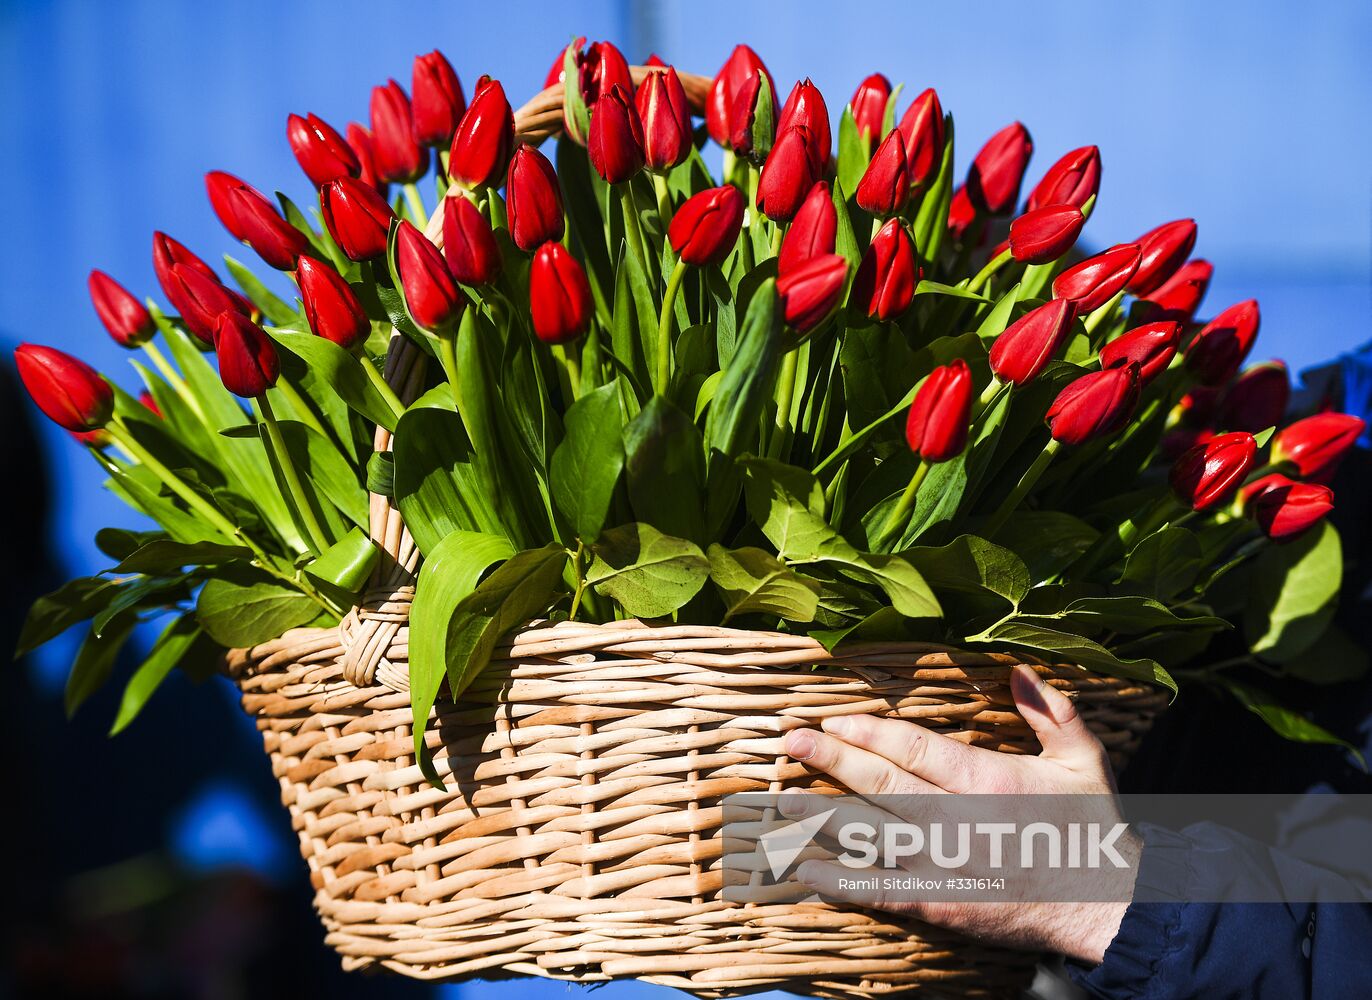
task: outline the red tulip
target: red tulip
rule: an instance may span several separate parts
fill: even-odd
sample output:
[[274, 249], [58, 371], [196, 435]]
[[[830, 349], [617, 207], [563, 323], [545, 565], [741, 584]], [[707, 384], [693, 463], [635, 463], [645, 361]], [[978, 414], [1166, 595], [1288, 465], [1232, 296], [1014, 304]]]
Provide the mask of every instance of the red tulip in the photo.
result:
[[978, 211], [993, 215], [1002, 215], [1012, 210], [1017, 199], [1024, 173], [1033, 150], [1032, 140], [1026, 128], [1020, 122], [1014, 122], [996, 133], [978, 153], [974, 159], [965, 186], [969, 198]]
[[848, 271], [847, 260], [839, 254], [829, 254], [806, 261], [794, 270], [779, 275], [776, 286], [786, 324], [799, 333], [807, 333], [816, 327], [833, 312], [843, 291]]
[[1008, 245], [1014, 260], [1030, 264], [1043, 264], [1059, 259], [1074, 245], [1086, 221], [1079, 209], [1069, 204], [1055, 204], [1025, 212], [1010, 224]]
[[882, 142], [870, 162], [856, 189], [856, 201], [863, 210], [875, 216], [885, 217], [899, 214], [908, 200], [911, 188], [907, 167], [906, 150], [901, 132], [894, 128]]
[[1243, 431], [1218, 435], [1192, 448], [1175, 461], [1169, 475], [1169, 483], [1177, 497], [1196, 511], [1210, 510], [1222, 503], [1236, 492], [1252, 467], [1258, 447], [1253, 436]]
[[333, 267], [310, 256], [302, 255], [299, 260], [297, 275], [304, 311], [311, 330], [317, 335], [349, 350], [362, 345], [370, 333], [370, 322], [357, 297], [347, 282]]
[[1054, 298], [1067, 298], [1075, 300], [1079, 314], [1087, 314], [1103, 305], [1124, 289], [1127, 283], [1137, 269], [1140, 257], [1140, 250], [1137, 244], [1119, 244], [1079, 263], [1060, 274], [1052, 284]]
[[276, 383], [279, 373], [279, 358], [274, 344], [260, 326], [236, 312], [224, 312], [218, 316], [215, 323], [213, 340], [218, 358], [221, 381], [229, 391], [243, 398], [253, 398], [261, 395]]
[[933, 370], [918, 389], [907, 416], [906, 437], [909, 448], [926, 462], [939, 463], [956, 457], [965, 449], [969, 429], [973, 387], [970, 368], [964, 360], [959, 359]]
[[775, 94], [775, 88], [771, 75], [758, 55], [747, 45], [737, 45], [712, 82], [706, 104], [706, 119], [708, 132], [718, 145], [729, 148], [731, 116], [737, 94], [743, 85], [754, 79], [759, 71], [765, 76], [770, 90]]
[[1152, 319], [1168, 319], [1185, 323], [1190, 322], [1205, 294], [1213, 274], [1213, 266], [1207, 261], [1198, 259], [1187, 262], [1159, 287], [1144, 297], [1151, 307], [1149, 311]]
[[[757, 107], [761, 97], [762, 78], [759, 73], [741, 82], [736, 92], [729, 112], [727, 148], [737, 155], [756, 160], [754, 136]], [[775, 132], [775, 122], [773, 122], [773, 136]]]
[[372, 188], [384, 199], [389, 196], [389, 184], [379, 178], [376, 171], [374, 153], [374, 142], [371, 131], [357, 122], [350, 122], [346, 128], [347, 142], [356, 154], [360, 163], [359, 179], [365, 184]]
[[883, 225], [864, 254], [856, 275], [851, 295], [851, 303], [865, 310], [868, 316], [885, 322], [906, 311], [912, 303], [920, 275], [913, 242], [900, 220], [892, 218]]
[[287, 120], [287, 139], [295, 158], [308, 178], [316, 188], [344, 176], [358, 176], [361, 171], [361, 163], [356, 153], [338, 132], [316, 115], [310, 114], [305, 117], [292, 113]]
[[1178, 418], [1186, 425], [1196, 427], [1210, 424], [1216, 416], [1221, 396], [1221, 389], [1202, 385], [1195, 385], [1185, 394], [1177, 404]]
[[395, 214], [375, 189], [360, 179], [344, 177], [322, 187], [320, 194], [322, 217], [331, 236], [348, 258], [354, 261], [363, 261], [386, 254], [389, 228]]
[[848, 104], [859, 134], [865, 140], [870, 141], [881, 134], [884, 126], [886, 109], [892, 92], [892, 87], [888, 78], [880, 73], [873, 73], [861, 82]]
[[564, 222], [558, 182], [553, 166], [544, 155], [531, 146], [521, 144], [510, 161], [506, 190], [508, 229], [514, 244], [526, 252], [531, 252], [544, 242], [561, 239], [564, 232]]
[[684, 161], [693, 149], [693, 134], [690, 111], [684, 89], [674, 69], [669, 67], [663, 71], [649, 74], [638, 91], [635, 100], [638, 113], [642, 123], [645, 164], [650, 171], [664, 172]]
[[296, 259], [311, 246], [304, 234], [284, 219], [271, 202], [249, 185], [240, 183], [228, 189], [225, 195], [228, 211], [232, 212], [235, 225], [226, 227], [258, 254], [268, 265], [279, 270], [294, 270]]
[[1083, 375], [1067, 385], [1050, 406], [1046, 418], [1052, 437], [1063, 444], [1078, 445], [1099, 437], [1111, 434], [1123, 427], [1131, 416], [1139, 396], [1139, 365], [1132, 363]]
[[247, 230], [239, 219], [239, 207], [235, 196], [238, 189], [245, 188], [265, 200], [265, 196], [235, 176], [223, 171], [210, 171], [205, 176], [206, 191], [216, 216], [224, 227], [236, 240], [247, 242]]
[[[563, 81], [565, 73], [565, 49], [559, 52], [546, 75], [543, 86], [545, 90]], [[577, 59], [579, 64], [581, 51], [584, 47], [586, 42], [586, 36], [578, 36], [572, 43], [573, 50], [577, 53]]]
[[787, 273], [812, 258], [833, 253], [836, 246], [837, 214], [828, 185], [820, 180], [814, 184], [783, 238], [778, 257], [778, 273]]
[[702, 266], [721, 263], [737, 242], [745, 210], [745, 199], [732, 184], [696, 193], [678, 208], [668, 227], [668, 238], [674, 251], [689, 264]]
[[[1284, 541], [1299, 536], [1322, 519], [1333, 509], [1334, 493], [1325, 485], [1295, 482], [1276, 473], [1244, 488], [1247, 509], [1267, 537], [1275, 541]], [[1262, 487], [1251, 492], [1249, 487], [1258, 487]]]
[[776, 119], [776, 129], [779, 134], [794, 126], [803, 126], [807, 131], [807, 145], [816, 175], [821, 174], [831, 155], [831, 131], [827, 106], [819, 89], [808, 78], [795, 85]]
[[471, 103], [460, 121], [453, 138], [448, 167], [449, 177], [456, 183], [468, 189], [489, 185], [496, 186], [505, 173], [514, 145], [514, 115], [499, 81], [483, 77], [478, 83]]
[[450, 273], [460, 283], [474, 287], [491, 284], [502, 270], [502, 259], [491, 227], [473, 203], [464, 197], [446, 199], [443, 225], [444, 241], [444, 253]]
[[948, 219], [948, 228], [955, 241], [962, 242], [976, 218], [976, 210], [971, 201], [964, 186], [956, 189], [951, 200]]
[[781, 133], [763, 165], [759, 179], [756, 205], [763, 213], [775, 222], [787, 222], [794, 218], [803, 202], [819, 178], [808, 149], [809, 140], [807, 130], [802, 126], [794, 126]]
[[1355, 416], [1334, 412], [1315, 414], [1297, 421], [1277, 433], [1273, 438], [1271, 456], [1273, 462], [1293, 462], [1301, 478], [1318, 482], [1329, 482], [1344, 456], [1356, 443], [1366, 427], [1365, 421]]
[[591, 44], [585, 53], [578, 57], [579, 83], [583, 99], [587, 107], [591, 107], [618, 85], [628, 94], [632, 94], [634, 89], [631, 75], [626, 59], [614, 45], [606, 40]]
[[1140, 381], [1144, 385], [1166, 370], [1179, 348], [1181, 336], [1181, 327], [1179, 323], [1164, 321], [1141, 325], [1125, 333], [1102, 348], [1100, 352], [1100, 360], [1103, 368], [1113, 368], [1132, 363], [1138, 364], [1140, 368]]
[[1196, 445], [1209, 441], [1215, 437], [1215, 431], [1208, 429], [1200, 429], [1180, 427], [1167, 432], [1163, 437], [1160, 443], [1160, 453], [1163, 459], [1170, 461], [1174, 460]]
[[898, 125], [904, 139], [911, 183], [919, 188], [927, 185], [936, 175], [941, 164], [945, 139], [945, 125], [944, 114], [936, 92], [930, 87], [920, 94], [906, 111]]
[[145, 306], [107, 274], [99, 270], [92, 270], [88, 279], [88, 290], [98, 316], [112, 338], [123, 347], [136, 348], [152, 337], [156, 330], [153, 319]]
[[1272, 361], [1254, 366], [1242, 374], [1226, 393], [1220, 408], [1218, 423], [1228, 430], [1256, 433], [1279, 424], [1284, 416], [1289, 402], [1291, 390], [1286, 366], [1281, 361]]
[[[154, 270], [160, 285], [169, 302], [193, 334], [206, 343], [212, 340], [212, 321], [219, 308], [235, 308], [247, 315], [252, 311], [246, 300], [222, 286], [215, 272], [202, 260], [177, 241], [163, 233], [155, 232], [153, 239], [153, 260]], [[206, 314], [199, 304], [199, 296], [186, 287], [185, 271], [194, 271], [226, 297], [229, 305], [216, 301], [211, 312]]]
[[249, 319], [249, 311], [243, 308], [239, 299], [213, 276], [207, 276], [201, 271], [186, 264], [177, 263], [171, 267], [166, 288], [169, 298], [178, 309], [183, 323], [192, 334], [206, 344], [212, 344], [215, 324], [219, 315], [224, 312], [235, 312]]
[[1071, 300], [1055, 299], [1033, 309], [1012, 324], [996, 338], [989, 355], [991, 369], [999, 380], [1019, 386], [1032, 382], [1055, 355], [1071, 330], [1077, 311]]
[[370, 105], [371, 128], [374, 136], [373, 153], [378, 175], [388, 182], [413, 183], [427, 171], [429, 162], [428, 152], [416, 142], [413, 117], [409, 99], [396, 81], [390, 80], [387, 85], [373, 88]]
[[27, 391], [41, 411], [60, 426], [75, 433], [101, 428], [110, 421], [114, 407], [114, 392], [112, 387], [95, 369], [75, 357], [53, 348], [25, 343], [16, 348], [15, 359], [18, 373]]
[[1180, 269], [1193, 249], [1197, 235], [1197, 227], [1193, 219], [1182, 219], [1162, 224], [1142, 236], [1136, 241], [1141, 249], [1141, 264], [1127, 287], [1129, 292], [1144, 299], [1156, 292]]
[[1101, 169], [1099, 149], [1092, 145], [1073, 150], [1058, 160], [1046, 173], [1030, 194], [1026, 202], [1026, 211], [1057, 204], [1069, 204], [1079, 209], [1092, 197], [1098, 193]]
[[592, 166], [608, 184], [618, 184], [630, 180], [644, 165], [643, 134], [642, 124], [629, 92], [622, 87], [616, 86], [596, 102], [591, 118], [587, 146]]
[[1208, 323], [1188, 344], [1185, 352], [1188, 367], [1206, 384], [1219, 385], [1232, 378], [1252, 349], [1260, 324], [1260, 313], [1257, 301], [1250, 299], [1227, 308]]
[[458, 76], [445, 56], [438, 49], [414, 58], [412, 73], [412, 110], [414, 138], [421, 146], [447, 147], [454, 132], [466, 109], [466, 99]]
[[456, 285], [440, 252], [413, 224], [402, 220], [397, 231], [396, 266], [409, 312], [419, 326], [432, 331], [444, 331], [457, 323], [466, 300]]
[[589, 326], [593, 306], [589, 284], [581, 263], [559, 243], [549, 242], [538, 249], [533, 258], [529, 278], [531, 317], [535, 332], [541, 341], [555, 345], [574, 341], [585, 333]]

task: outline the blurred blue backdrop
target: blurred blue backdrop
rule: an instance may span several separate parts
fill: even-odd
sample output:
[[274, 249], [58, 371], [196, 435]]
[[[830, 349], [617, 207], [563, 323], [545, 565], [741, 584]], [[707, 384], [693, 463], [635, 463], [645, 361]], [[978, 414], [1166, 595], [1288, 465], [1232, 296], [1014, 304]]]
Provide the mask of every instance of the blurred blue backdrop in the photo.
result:
[[[219, 167], [306, 203], [310, 192], [283, 139], [287, 113], [313, 111], [338, 126], [365, 117], [369, 87], [394, 75], [408, 90], [411, 56], [438, 46], [450, 57], [468, 88], [483, 71], [501, 78], [515, 103], [537, 91], [552, 60], [573, 34], [613, 40], [636, 62], [654, 50], [683, 69], [712, 74], [738, 40], [757, 47], [783, 90], [806, 73], [821, 87], [835, 119], [859, 80], [876, 69], [907, 85], [908, 96], [932, 84], [957, 120], [960, 169], [988, 135], [1014, 118], [1026, 122], [1037, 146], [1028, 183], [1070, 147], [1096, 142], [1103, 154], [1103, 192], [1086, 237], [1098, 246], [1128, 239], [1167, 219], [1193, 215], [1201, 226], [1197, 252], [1217, 265], [1205, 312], [1251, 296], [1261, 300], [1264, 320], [1258, 354], [1285, 359], [1295, 371], [1366, 342], [1372, 291], [1372, 138], [1364, 120], [1372, 85], [1372, 4], [1359, 0], [1292, 7], [1274, 0], [1110, 5], [1052, 0], [1028, 6], [1004, 0], [974, 4], [850, 3], [627, 2], [455, 4], [426, 0], [390, 5], [350, 0], [241, 0], [220, 4], [146, 0], [12, 0], [0, 4], [0, 105], [9, 154], [0, 159], [0, 185], [6, 192], [5, 238], [0, 241], [0, 333], [7, 351], [23, 339], [57, 345], [134, 384], [121, 352], [105, 335], [85, 297], [86, 274], [97, 265], [141, 295], [157, 292], [149, 257], [151, 231], [163, 228], [211, 261], [224, 252], [252, 256], [221, 230], [205, 199], [202, 174]], [[288, 877], [303, 878], [276, 818], [257, 819], [231, 788], [187, 789], [176, 848], [199, 865], [251, 859]], [[105, 568], [90, 539], [99, 526], [137, 521], [101, 490], [99, 470], [52, 425], [41, 422], [54, 477], [55, 551], [71, 574]], [[656, 995], [664, 991], [631, 985], [611, 988], [613, 996]], [[70, 653], [60, 648], [49, 659], [51, 681]], [[562, 985], [542, 984], [527, 995], [564, 995]], [[184, 686], [164, 697], [189, 697]]]

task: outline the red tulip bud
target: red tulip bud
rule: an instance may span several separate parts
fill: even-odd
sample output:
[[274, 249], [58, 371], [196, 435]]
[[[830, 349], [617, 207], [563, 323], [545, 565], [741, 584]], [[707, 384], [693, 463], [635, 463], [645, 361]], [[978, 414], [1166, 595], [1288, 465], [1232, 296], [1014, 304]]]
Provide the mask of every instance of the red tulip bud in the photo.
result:
[[591, 118], [587, 146], [592, 165], [599, 175], [609, 184], [619, 184], [631, 179], [644, 165], [642, 124], [629, 93], [622, 87], [617, 86], [597, 100]]
[[1291, 483], [1266, 490], [1253, 502], [1252, 511], [1254, 518], [1266, 536], [1275, 541], [1284, 541], [1299, 536], [1326, 516], [1334, 507], [1334, 493], [1328, 487], [1311, 483]]
[[1101, 349], [1100, 356], [1102, 368], [1113, 368], [1132, 363], [1138, 364], [1140, 368], [1140, 381], [1144, 386], [1167, 368], [1180, 346], [1181, 328], [1179, 323], [1163, 321], [1139, 326], [1125, 333]]
[[728, 149], [730, 141], [730, 121], [738, 91], [755, 78], [759, 70], [766, 77], [769, 88], [775, 94], [775, 88], [771, 75], [758, 55], [747, 45], [737, 45], [712, 82], [706, 104], [706, 120], [709, 133], [716, 143]]
[[973, 161], [965, 187], [972, 204], [981, 212], [993, 215], [1005, 214], [1012, 210], [1017, 199], [1024, 173], [1033, 150], [1032, 140], [1026, 128], [1020, 122], [1014, 122], [996, 133], [977, 154]]
[[88, 289], [92, 302], [101, 321], [113, 339], [123, 347], [136, 348], [152, 337], [156, 329], [152, 316], [141, 302], [103, 271], [94, 270], [89, 274]]
[[843, 291], [848, 271], [847, 260], [840, 255], [828, 254], [805, 262], [792, 271], [779, 275], [776, 287], [782, 306], [786, 324], [799, 333], [807, 333], [816, 327], [833, 312]]
[[360, 179], [344, 177], [324, 186], [320, 192], [322, 216], [329, 233], [348, 258], [354, 261], [363, 261], [386, 254], [389, 228], [395, 214], [375, 189]]
[[[238, 293], [223, 287], [213, 269], [201, 259], [177, 241], [163, 233], [155, 232], [153, 239], [153, 265], [158, 281], [173, 308], [184, 316], [187, 305], [187, 294], [183, 288], [183, 282], [173, 275], [173, 266], [178, 264], [198, 272], [215, 284], [230, 298], [234, 308], [249, 317], [255, 309], [248, 300]], [[210, 334], [207, 330], [202, 338], [209, 342]]]
[[1141, 249], [1141, 264], [1127, 287], [1130, 293], [1145, 299], [1160, 289], [1182, 266], [1193, 249], [1197, 235], [1197, 228], [1193, 219], [1182, 219], [1162, 224], [1142, 236], [1136, 241]]
[[865, 252], [856, 275], [851, 295], [851, 303], [866, 310], [868, 316], [884, 321], [892, 319], [911, 306], [920, 276], [913, 241], [899, 219], [894, 218], [887, 221], [878, 232]]
[[[565, 49], [559, 51], [546, 76], [543, 86], [545, 90], [563, 81], [564, 77]], [[578, 64], [580, 59], [580, 54], [586, 43], [586, 36], [578, 36], [572, 44], [574, 51], [578, 53]]]
[[1089, 199], [1098, 193], [1101, 169], [1099, 149], [1092, 145], [1079, 148], [1070, 152], [1057, 161], [1046, 173], [1030, 194], [1026, 202], [1026, 212], [1056, 204], [1068, 204], [1080, 209]]
[[228, 188], [224, 194], [227, 212], [232, 213], [233, 225], [226, 225], [234, 235], [246, 243], [270, 266], [279, 270], [293, 270], [298, 256], [309, 248], [309, 242], [303, 233], [286, 221], [273, 205], [257, 190], [241, 182]]
[[581, 263], [559, 243], [549, 242], [540, 247], [533, 257], [529, 280], [531, 316], [535, 332], [541, 341], [553, 345], [568, 343], [582, 336], [589, 327], [593, 306], [589, 284]]
[[1191, 340], [1186, 349], [1187, 366], [1206, 384], [1219, 385], [1232, 378], [1252, 349], [1260, 324], [1260, 314], [1257, 301], [1250, 299], [1227, 308], [1213, 319]]
[[396, 266], [409, 312], [419, 326], [432, 331], [442, 331], [456, 324], [465, 304], [465, 299], [455, 283], [441, 254], [419, 229], [407, 221], [401, 221], [397, 232]]
[[370, 332], [370, 322], [356, 295], [343, 277], [331, 266], [309, 256], [301, 255], [297, 271], [297, 278], [306, 317], [311, 330], [317, 335], [333, 342], [350, 351], [364, 343]]
[[837, 214], [828, 185], [821, 181], [814, 184], [782, 240], [778, 258], [778, 273], [786, 273], [814, 257], [833, 253], [836, 246]]
[[416, 56], [413, 63], [412, 78], [412, 109], [414, 138], [422, 146], [447, 147], [454, 132], [466, 109], [466, 99], [458, 76], [445, 56], [438, 49], [427, 54]]
[[1069, 383], [1059, 394], [1048, 410], [1046, 418], [1052, 437], [1063, 444], [1076, 445], [1116, 432], [1128, 422], [1139, 397], [1139, 366], [1131, 363], [1123, 366], [1086, 374]]
[[957, 457], [964, 449], [968, 435], [973, 388], [971, 372], [965, 360], [957, 359], [948, 365], [935, 368], [919, 387], [907, 416], [906, 435], [908, 446], [926, 462], [939, 463]]
[[485, 185], [498, 185], [506, 170], [514, 146], [514, 122], [513, 113], [500, 82], [484, 77], [478, 83], [473, 99], [462, 118], [453, 137], [448, 168], [449, 178], [469, 190]]
[[666, 68], [668, 64], [655, 52], [652, 52], [642, 64], [646, 67]]
[[681, 163], [687, 158], [693, 146], [693, 134], [690, 111], [684, 89], [674, 69], [669, 67], [662, 71], [649, 74], [638, 91], [635, 99], [643, 130], [643, 143], [646, 168], [652, 171], [664, 172]]
[[892, 92], [892, 87], [888, 78], [880, 73], [873, 73], [861, 82], [848, 104], [859, 134], [869, 142], [881, 134], [884, 125], [886, 109]]
[[274, 344], [260, 326], [236, 312], [223, 312], [215, 320], [213, 340], [218, 358], [221, 381], [229, 391], [243, 398], [253, 398], [261, 395], [276, 383], [279, 373], [279, 358]]
[[786, 222], [792, 220], [815, 183], [819, 179], [808, 149], [809, 141], [807, 131], [803, 126], [794, 126], [781, 133], [763, 165], [759, 179], [756, 205], [763, 213], [775, 222]]
[[304, 117], [292, 113], [287, 120], [287, 139], [293, 153], [305, 174], [316, 188], [344, 176], [358, 176], [361, 171], [361, 163], [356, 153], [340, 134], [314, 113]]
[[1187, 426], [1198, 427], [1210, 424], [1217, 414], [1221, 393], [1220, 389], [1202, 385], [1195, 385], [1179, 401], [1176, 408], [1178, 419]]
[[1187, 262], [1159, 287], [1144, 297], [1151, 307], [1148, 311], [1152, 319], [1167, 319], [1185, 323], [1190, 322], [1205, 294], [1213, 274], [1213, 266], [1207, 261], [1199, 259]]
[[856, 189], [856, 201], [863, 210], [875, 216], [885, 217], [899, 214], [909, 198], [911, 187], [907, 167], [906, 152], [902, 135], [898, 129], [893, 129], [882, 142], [870, 162]]
[[347, 142], [357, 155], [360, 166], [358, 177], [363, 183], [372, 188], [385, 200], [389, 195], [389, 184], [379, 178], [376, 170], [374, 154], [374, 141], [370, 130], [357, 122], [350, 122], [346, 128]]
[[1273, 462], [1293, 462], [1302, 478], [1319, 482], [1329, 482], [1343, 457], [1357, 442], [1366, 427], [1365, 421], [1355, 416], [1334, 412], [1318, 414], [1299, 420], [1278, 432], [1273, 438], [1271, 456]]
[[956, 189], [951, 200], [948, 219], [948, 228], [955, 241], [962, 242], [969, 229], [975, 221], [977, 213], [964, 186]]
[[72, 432], [79, 433], [102, 427], [110, 421], [114, 407], [113, 387], [94, 369], [83, 361], [53, 348], [24, 343], [15, 350], [15, 361], [19, 375], [27, 391], [41, 411], [60, 426]]
[[580, 90], [586, 107], [592, 107], [604, 96], [609, 93], [617, 86], [622, 88], [626, 94], [632, 94], [634, 90], [631, 74], [626, 59], [617, 47], [607, 41], [600, 41], [591, 44], [583, 55], [578, 58]]
[[721, 263], [736, 244], [745, 212], [744, 196], [732, 184], [696, 193], [678, 208], [669, 225], [668, 238], [674, 251], [687, 263], [698, 266]]
[[242, 308], [240, 300], [213, 276], [206, 276], [203, 272], [188, 265], [179, 263], [172, 266], [168, 278], [168, 297], [178, 309], [183, 323], [192, 334], [206, 344], [212, 344], [216, 320], [222, 312], [235, 312], [249, 319], [249, 311]]
[[1078, 263], [1061, 274], [1053, 281], [1053, 294], [1055, 298], [1069, 298], [1076, 302], [1078, 312], [1084, 315], [1102, 306], [1123, 289], [1138, 267], [1140, 250], [1137, 244], [1120, 244]]
[[553, 166], [542, 153], [530, 146], [521, 144], [510, 161], [506, 190], [508, 229], [513, 241], [522, 251], [531, 252], [544, 242], [560, 240], [564, 231], [564, 222], [557, 178]]
[[921, 187], [927, 185], [936, 175], [941, 164], [945, 139], [945, 123], [943, 110], [935, 90], [929, 88], [919, 95], [906, 111], [897, 127], [901, 131], [905, 144], [908, 166], [908, 173], [912, 184]]
[[[757, 107], [760, 99], [763, 78], [760, 73], [741, 82], [735, 94], [733, 103], [729, 111], [727, 147], [737, 155], [749, 157], [755, 160], [760, 157], [753, 156], [755, 149], [754, 134]], [[773, 122], [773, 136], [775, 133], [775, 122]]]
[[1252, 467], [1257, 451], [1256, 440], [1245, 431], [1219, 435], [1192, 448], [1175, 461], [1169, 475], [1170, 486], [1179, 499], [1197, 511], [1210, 510], [1226, 500], [1236, 492]]
[[1008, 245], [1014, 260], [1030, 264], [1043, 264], [1059, 259], [1074, 245], [1086, 221], [1080, 210], [1071, 205], [1059, 204], [1028, 211], [1015, 219], [1010, 225]]
[[1257, 365], [1244, 372], [1225, 394], [1219, 413], [1218, 423], [1228, 430], [1256, 433], [1278, 425], [1284, 417], [1291, 393], [1289, 378], [1285, 364], [1278, 360]]
[[210, 171], [205, 176], [206, 190], [213, 209], [220, 222], [233, 237], [242, 242], [247, 241], [247, 230], [239, 219], [239, 208], [235, 196], [238, 189], [247, 189], [265, 200], [265, 196], [235, 176], [223, 171]]
[[1056, 299], [1033, 309], [1012, 324], [996, 338], [989, 355], [991, 369], [999, 380], [1021, 386], [1031, 383], [1054, 356], [1072, 328], [1076, 313], [1075, 305], [1068, 299]]
[[1196, 445], [1209, 441], [1215, 437], [1215, 432], [1209, 429], [1200, 429], [1180, 427], [1167, 432], [1163, 437], [1160, 443], [1160, 454], [1164, 460], [1173, 461]]
[[776, 130], [779, 135], [794, 126], [802, 126], [806, 129], [808, 149], [816, 176], [821, 174], [831, 155], [831, 131], [826, 102], [818, 88], [808, 78], [795, 85], [776, 119]]
[[390, 80], [387, 85], [373, 88], [370, 105], [371, 128], [374, 136], [373, 153], [378, 174], [386, 182], [410, 183], [422, 176], [428, 168], [429, 154], [415, 139], [415, 130], [409, 99], [396, 81]]
[[500, 273], [502, 262], [499, 250], [490, 226], [475, 205], [465, 197], [455, 197], [446, 200], [443, 225], [444, 241], [444, 253], [450, 273], [460, 283], [474, 287], [491, 284]]

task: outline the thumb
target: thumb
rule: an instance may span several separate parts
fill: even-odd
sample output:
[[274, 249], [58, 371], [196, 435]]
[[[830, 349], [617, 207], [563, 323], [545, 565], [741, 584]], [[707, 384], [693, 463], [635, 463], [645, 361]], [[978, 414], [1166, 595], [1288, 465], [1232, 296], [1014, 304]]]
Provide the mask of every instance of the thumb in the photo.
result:
[[1011, 690], [1020, 713], [1034, 732], [1043, 748], [1042, 757], [1079, 767], [1086, 766], [1100, 768], [1105, 757], [1103, 745], [1089, 730], [1070, 698], [1045, 683], [1032, 667], [1022, 664], [1014, 667], [1011, 676]]

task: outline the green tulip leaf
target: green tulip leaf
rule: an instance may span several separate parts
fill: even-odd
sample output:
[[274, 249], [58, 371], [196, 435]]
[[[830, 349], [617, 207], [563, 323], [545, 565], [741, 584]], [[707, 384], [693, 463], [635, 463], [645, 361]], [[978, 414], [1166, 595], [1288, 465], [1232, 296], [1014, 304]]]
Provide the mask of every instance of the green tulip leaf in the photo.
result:
[[627, 614], [645, 618], [664, 617], [682, 607], [699, 592], [709, 576], [710, 564], [700, 547], [685, 539], [669, 536], [646, 524], [633, 523], [605, 531], [593, 549], [594, 558], [585, 578], [596, 591], [617, 601]]
[[709, 573], [725, 604], [724, 624], [737, 615], [754, 613], [770, 615], [801, 623], [812, 621], [816, 614], [821, 582], [803, 576], [781, 562], [765, 550], [751, 547], [730, 550], [713, 543], [708, 549]]

